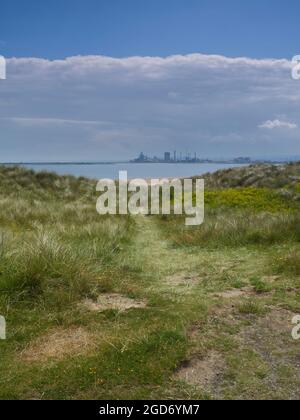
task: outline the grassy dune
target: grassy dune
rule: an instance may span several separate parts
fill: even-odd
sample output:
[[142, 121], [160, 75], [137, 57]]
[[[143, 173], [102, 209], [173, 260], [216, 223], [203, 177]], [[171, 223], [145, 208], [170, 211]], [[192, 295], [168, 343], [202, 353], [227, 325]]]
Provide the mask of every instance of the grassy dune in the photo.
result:
[[215, 175], [207, 175], [206, 208], [205, 224], [196, 228], [186, 228], [182, 217], [101, 217], [95, 211], [96, 195], [94, 181], [33, 172], [18, 168], [0, 168], [0, 312], [7, 320], [7, 341], [0, 341], [1, 386], [0, 399], [105, 399], [158, 398], [241, 399], [298, 399], [300, 390], [299, 342], [291, 338], [293, 316], [300, 313], [300, 218], [299, 214], [300, 164], [275, 168], [271, 166], [225, 171]]

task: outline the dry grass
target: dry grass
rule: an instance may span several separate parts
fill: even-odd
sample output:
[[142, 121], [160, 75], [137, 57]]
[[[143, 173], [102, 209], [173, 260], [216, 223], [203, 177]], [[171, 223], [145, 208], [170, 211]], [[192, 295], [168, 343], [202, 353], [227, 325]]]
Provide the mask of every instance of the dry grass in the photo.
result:
[[166, 233], [174, 243], [179, 246], [197, 246], [218, 248], [229, 247], [236, 247], [252, 245], [257, 245], [268, 246], [280, 243], [289, 242], [300, 242], [300, 224], [299, 213], [279, 213], [275, 214], [263, 213], [253, 213], [247, 210], [225, 211], [212, 212], [207, 207], [205, 222], [204, 224], [191, 230], [186, 229], [175, 217], [166, 222], [162, 220], [162, 226], [164, 226]]
[[32, 342], [20, 355], [21, 360], [29, 363], [30, 362], [44, 363], [51, 359], [56, 361], [64, 359], [68, 357], [76, 357], [81, 355], [90, 353], [95, 349], [96, 345], [95, 336], [83, 328], [76, 328], [64, 329], [62, 328], [54, 330]]

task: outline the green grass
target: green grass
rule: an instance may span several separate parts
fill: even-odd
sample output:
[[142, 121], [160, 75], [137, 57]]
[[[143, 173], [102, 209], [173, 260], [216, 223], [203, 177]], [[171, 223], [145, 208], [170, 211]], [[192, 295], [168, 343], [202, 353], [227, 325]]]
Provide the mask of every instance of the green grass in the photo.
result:
[[239, 209], [235, 211], [230, 210], [218, 212], [213, 212], [208, 208], [206, 212], [206, 219], [204, 224], [193, 229], [186, 229], [184, 225], [184, 219], [180, 219], [175, 217], [169, 219], [164, 223], [165, 219], [161, 217], [162, 223], [162, 227], [168, 236], [176, 245], [183, 246], [197, 246], [218, 248], [247, 246], [251, 245], [256, 246], [261, 246], [273, 245], [283, 243], [299, 243], [300, 239], [300, 220], [299, 213], [286, 214], [278, 213], [276, 214], [251, 212], [248, 210], [243, 211]]
[[[182, 217], [101, 217], [96, 212], [95, 181], [44, 173], [40, 174], [18, 168], [0, 168], [0, 312], [7, 320], [7, 341], [0, 341], [1, 360], [0, 399], [230, 399], [298, 399], [300, 388], [300, 374], [297, 363], [300, 343], [291, 339], [292, 316], [300, 312], [300, 272], [299, 268], [300, 238], [298, 205], [294, 199], [281, 198], [279, 191], [270, 191], [267, 186], [234, 190], [210, 190], [205, 224], [197, 228], [186, 228]], [[187, 360], [206, 361], [213, 354], [223, 361], [221, 365], [212, 366], [212, 379], [204, 386], [191, 385], [175, 375]], [[82, 305], [87, 298], [96, 301], [98, 295], [115, 292], [126, 297], [148, 302], [146, 307], [121, 312], [112, 308], [102, 312], [91, 312]], [[89, 346], [81, 353], [76, 345], [68, 354], [62, 352], [72, 344], [67, 341], [59, 343], [57, 334], [67, 335], [73, 331], [86, 334]], [[44, 350], [57, 344], [55, 356], [43, 357]]]
[[257, 294], [258, 293], [265, 293], [270, 292], [272, 288], [265, 282], [261, 279], [257, 277], [254, 277], [250, 279], [250, 283], [253, 287]]
[[245, 301], [239, 304], [238, 309], [238, 311], [242, 314], [246, 314], [259, 315], [263, 313], [263, 310], [259, 304], [254, 300], [247, 300], [249, 301]]
[[275, 270], [280, 274], [285, 274], [289, 275], [300, 276], [300, 251], [298, 250], [292, 250], [292, 251], [284, 253], [284, 254], [274, 261]]

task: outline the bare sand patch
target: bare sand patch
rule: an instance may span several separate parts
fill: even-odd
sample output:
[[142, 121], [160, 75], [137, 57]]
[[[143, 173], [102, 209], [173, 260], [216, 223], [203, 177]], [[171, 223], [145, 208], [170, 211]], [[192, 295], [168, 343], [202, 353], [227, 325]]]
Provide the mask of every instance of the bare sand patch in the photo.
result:
[[197, 285], [201, 282], [202, 279], [199, 276], [195, 275], [189, 275], [179, 274], [171, 276], [170, 276], [165, 279], [164, 283], [169, 286], [178, 287], [189, 287]]
[[[237, 337], [241, 345], [246, 348], [250, 348], [256, 352], [270, 367], [273, 373], [268, 380], [275, 391], [278, 387], [278, 378], [275, 372], [283, 365], [287, 366], [299, 377], [300, 373], [299, 350], [299, 343], [292, 339], [292, 330], [293, 326], [292, 321], [294, 314], [286, 309], [280, 308], [271, 308], [270, 312], [265, 316], [257, 319], [249, 326], [241, 331]], [[297, 399], [300, 396], [298, 392]]]
[[255, 294], [253, 289], [250, 287], [244, 287], [246, 288], [238, 289], [233, 289], [218, 293], [215, 293], [214, 296], [221, 298], [227, 299], [244, 297], [251, 296], [254, 294]]
[[258, 337], [263, 338], [276, 337], [278, 341], [280, 336], [284, 337], [289, 340], [292, 339], [291, 334], [293, 326], [292, 320], [295, 315], [290, 311], [283, 308], [269, 307], [270, 311], [263, 317], [259, 317], [252, 326], [251, 328], [248, 328], [246, 332], [242, 334], [246, 341]]
[[295, 315], [295, 314], [288, 310], [281, 308], [272, 308], [271, 312], [268, 313], [261, 321], [261, 322], [266, 328], [270, 328], [270, 330], [274, 330], [276, 331], [288, 333], [289, 335], [291, 334], [292, 324], [292, 320]]
[[126, 311], [130, 309], [135, 309], [144, 308], [147, 306], [147, 302], [143, 300], [137, 300], [129, 298], [119, 294], [103, 294], [98, 297], [96, 302], [90, 299], [86, 299], [83, 303], [83, 306], [89, 310], [97, 312], [102, 312], [108, 310], [117, 310], [121, 312]]
[[200, 387], [204, 389], [209, 390], [218, 385], [221, 376], [224, 369], [224, 361], [222, 357], [218, 352], [212, 351], [207, 356], [202, 359], [194, 358], [188, 361], [185, 361], [175, 374], [174, 377], [176, 380], [180, 380], [185, 382], [190, 385]]
[[[283, 386], [280, 372], [282, 368], [290, 371], [291, 379], [299, 381], [300, 373], [299, 350], [299, 343], [293, 339], [291, 334], [293, 326], [292, 321], [294, 314], [290, 311], [286, 309], [278, 307], [269, 307], [269, 311], [264, 317], [257, 317], [251, 320], [251, 325], [244, 327], [236, 337], [241, 347], [245, 349], [250, 349], [258, 355], [269, 368], [269, 372], [264, 381], [272, 389], [276, 392]], [[290, 399], [299, 399], [299, 390], [296, 386], [290, 393]], [[240, 319], [246, 317], [239, 315]]]
[[59, 328], [39, 338], [28, 346], [21, 354], [21, 359], [27, 362], [45, 362], [50, 359], [60, 360], [66, 358], [66, 357], [77, 356], [87, 353], [95, 348], [95, 340], [94, 336], [83, 328], [73, 328], [67, 329]]

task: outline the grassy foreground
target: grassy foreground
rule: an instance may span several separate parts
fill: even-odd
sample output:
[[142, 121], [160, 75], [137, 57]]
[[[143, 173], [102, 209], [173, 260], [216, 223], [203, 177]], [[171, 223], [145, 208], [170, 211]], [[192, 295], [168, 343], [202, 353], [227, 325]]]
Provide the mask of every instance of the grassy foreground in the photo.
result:
[[300, 312], [300, 219], [299, 215], [300, 164], [280, 168], [261, 167], [207, 176], [206, 217], [204, 225], [198, 228], [186, 228], [181, 217], [102, 217], [96, 214], [95, 181], [43, 173], [38, 174], [18, 168], [0, 168], [0, 312], [7, 320], [7, 341], [0, 341], [0, 399], [192, 399], [300, 399], [300, 342], [292, 339], [292, 318]]

